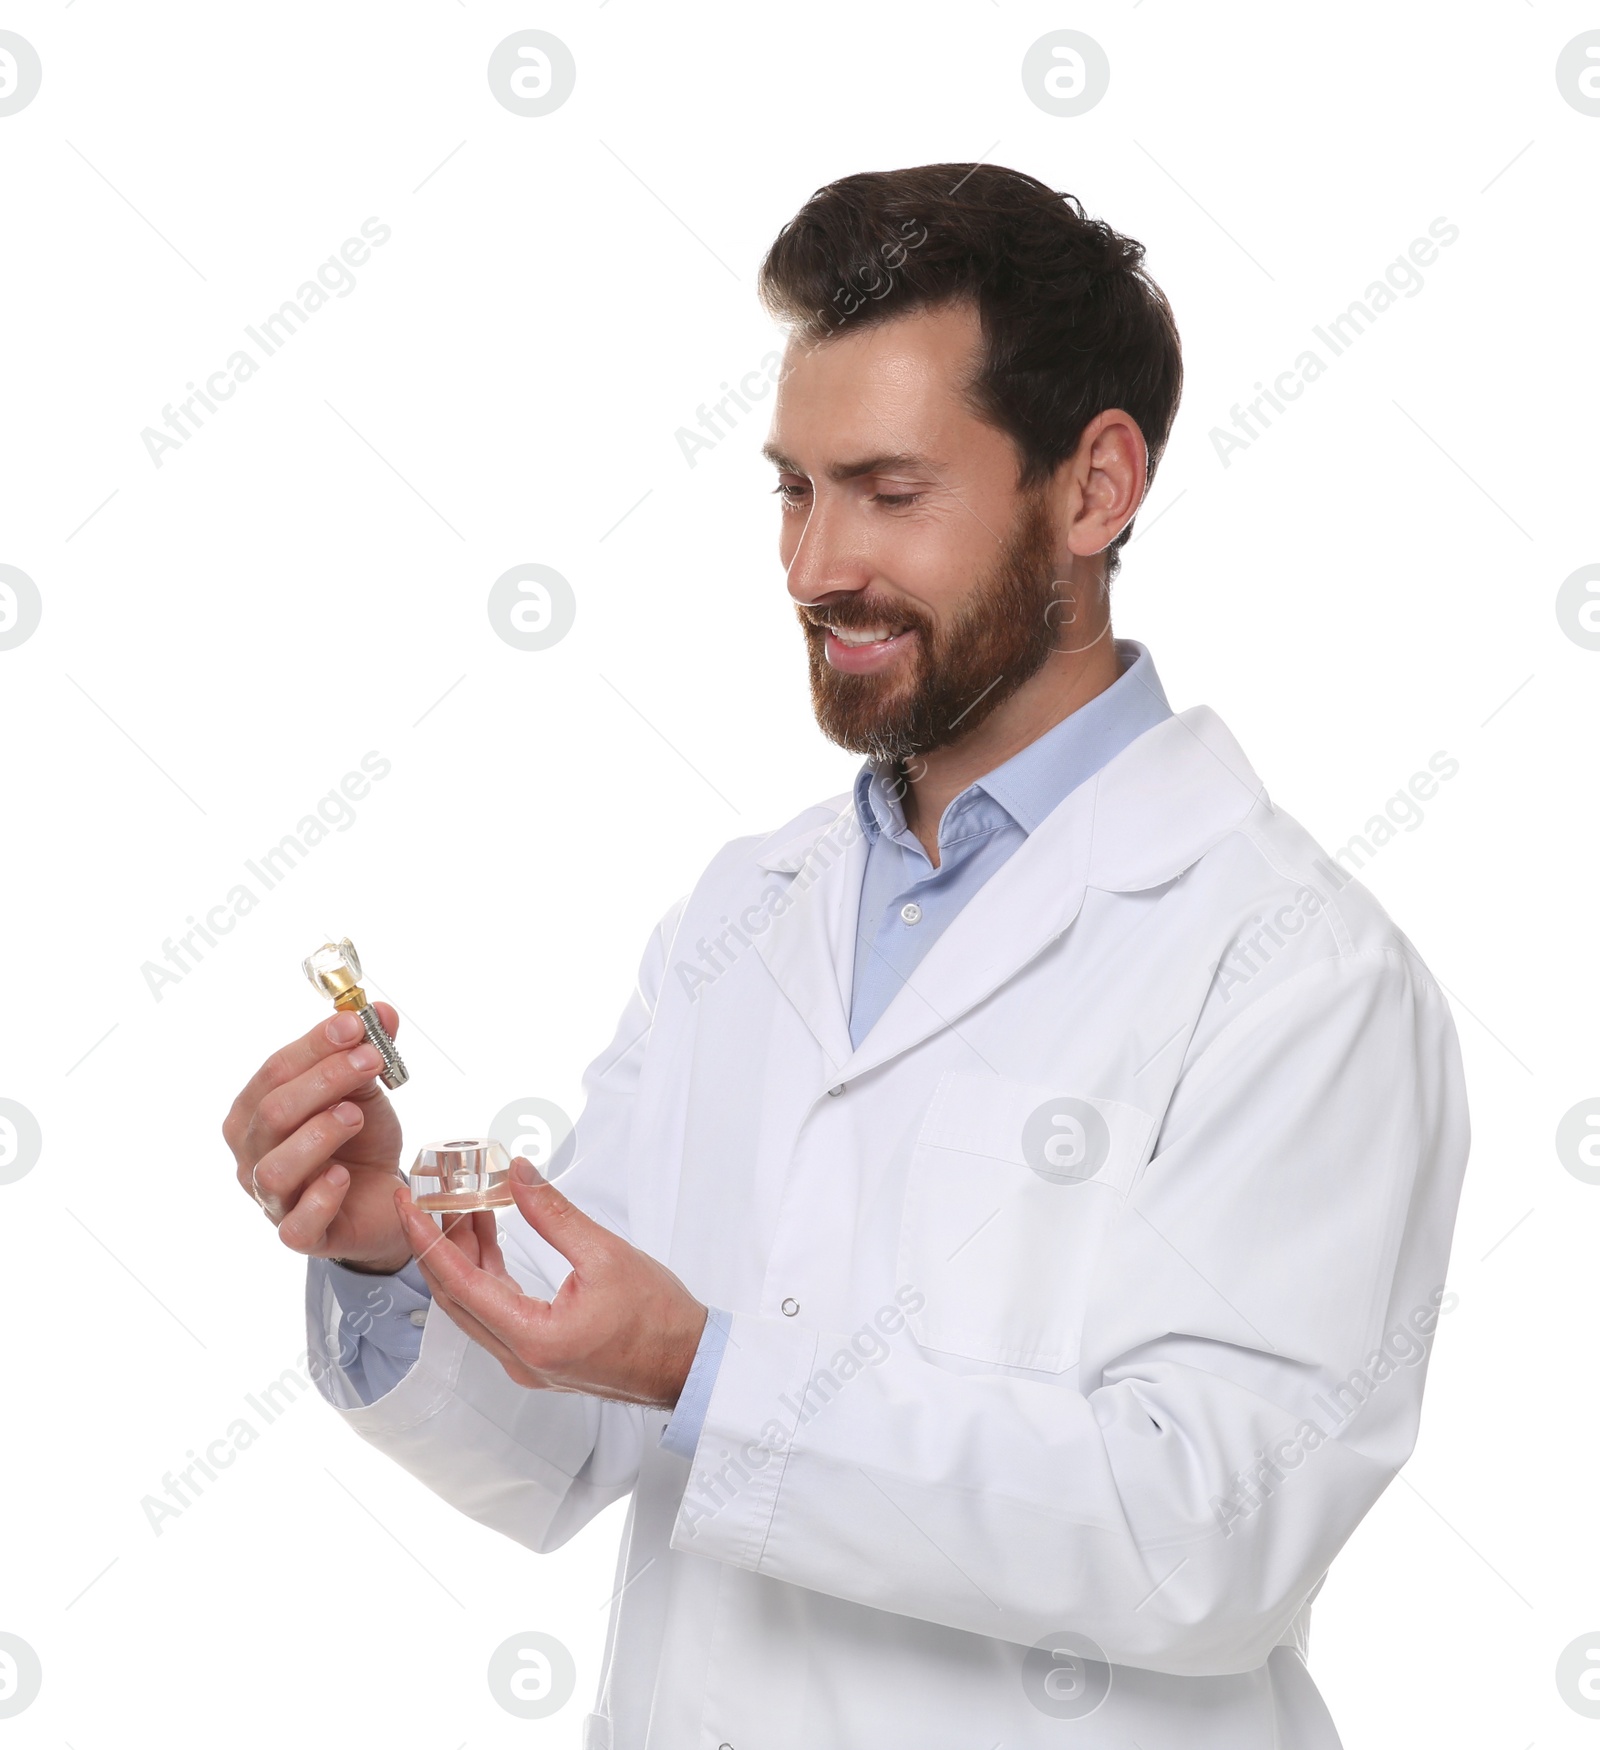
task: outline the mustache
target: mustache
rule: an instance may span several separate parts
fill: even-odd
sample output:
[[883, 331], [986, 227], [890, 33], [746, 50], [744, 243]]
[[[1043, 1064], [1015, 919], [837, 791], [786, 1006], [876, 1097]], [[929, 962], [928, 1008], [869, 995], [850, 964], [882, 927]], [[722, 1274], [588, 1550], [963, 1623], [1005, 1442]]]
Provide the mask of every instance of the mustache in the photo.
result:
[[821, 635], [829, 626], [848, 631], [868, 630], [883, 627], [904, 627], [920, 631], [932, 629], [932, 616], [920, 605], [879, 602], [876, 598], [840, 597], [832, 603], [796, 604], [796, 612], [806, 632]]

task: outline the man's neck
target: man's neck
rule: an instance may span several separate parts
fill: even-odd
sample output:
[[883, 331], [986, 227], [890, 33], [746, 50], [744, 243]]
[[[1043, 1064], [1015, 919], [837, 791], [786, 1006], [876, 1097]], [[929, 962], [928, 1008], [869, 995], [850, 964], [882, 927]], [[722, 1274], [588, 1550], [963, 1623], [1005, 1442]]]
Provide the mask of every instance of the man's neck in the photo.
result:
[[968, 735], [910, 760], [906, 772], [907, 786], [903, 799], [905, 818], [935, 866], [939, 865], [938, 829], [946, 806], [973, 783], [997, 768], [1117, 681], [1121, 672], [1110, 627], [1089, 649], [1051, 656], [1042, 668]]

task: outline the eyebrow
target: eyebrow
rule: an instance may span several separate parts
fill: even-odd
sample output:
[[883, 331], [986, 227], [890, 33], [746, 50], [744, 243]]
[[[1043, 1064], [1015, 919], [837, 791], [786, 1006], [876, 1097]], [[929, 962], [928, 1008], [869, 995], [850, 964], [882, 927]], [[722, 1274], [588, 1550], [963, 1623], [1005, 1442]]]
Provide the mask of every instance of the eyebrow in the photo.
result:
[[[829, 479], [835, 482], [842, 482], [877, 473], [907, 472], [932, 474], [937, 471], [936, 464], [929, 458], [915, 453], [900, 452], [881, 454], [846, 463], [831, 464], [826, 471]], [[804, 470], [771, 443], [763, 445], [761, 453], [770, 463], [781, 471], [803, 474]]]

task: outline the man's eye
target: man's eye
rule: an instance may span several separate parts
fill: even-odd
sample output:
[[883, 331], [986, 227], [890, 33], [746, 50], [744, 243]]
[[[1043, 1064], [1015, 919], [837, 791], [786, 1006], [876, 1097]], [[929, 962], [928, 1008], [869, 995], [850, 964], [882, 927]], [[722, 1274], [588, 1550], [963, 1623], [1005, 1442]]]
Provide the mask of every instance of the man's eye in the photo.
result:
[[806, 488], [803, 484], [799, 485], [783, 482], [779, 482], [773, 489], [774, 493], [779, 496], [787, 503], [797, 502], [799, 497], [804, 495]]
[[872, 501], [893, 508], [901, 508], [915, 503], [923, 495], [919, 493], [895, 494], [876, 493], [872, 497]]

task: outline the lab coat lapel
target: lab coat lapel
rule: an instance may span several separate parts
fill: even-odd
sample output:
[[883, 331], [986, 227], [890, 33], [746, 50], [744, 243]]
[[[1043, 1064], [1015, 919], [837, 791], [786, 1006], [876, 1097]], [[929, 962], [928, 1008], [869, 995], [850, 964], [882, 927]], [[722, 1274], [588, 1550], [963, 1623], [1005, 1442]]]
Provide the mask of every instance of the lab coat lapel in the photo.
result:
[[947, 1028], [959, 1034], [961, 1017], [1014, 976], [1071, 925], [1082, 906], [1087, 884], [1097, 796], [1092, 780], [1066, 798], [968, 901], [894, 996], [842, 1068], [840, 1079], [852, 1079]]
[[1135, 891], [1171, 880], [1244, 819], [1263, 791], [1259, 780], [1226, 727], [1208, 707], [1194, 707], [1146, 731], [1061, 803], [961, 909], [841, 1068], [839, 1079], [850, 1080], [947, 1028], [959, 1033], [960, 1018], [1019, 972], [1075, 922], [1089, 885], [1112, 891]]
[[857, 919], [867, 843], [850, 799], [822, 829], [813, 829], [761, 858], [761, 866], [778, 874], [794, 873], [786, 891], [787, 905], [775, 916], [768, 931], [756, 938], [757, 949], [771, 974], [816, 1038], [825, 1056], [830, 1081], [852, 1051], [848, 1021]]

